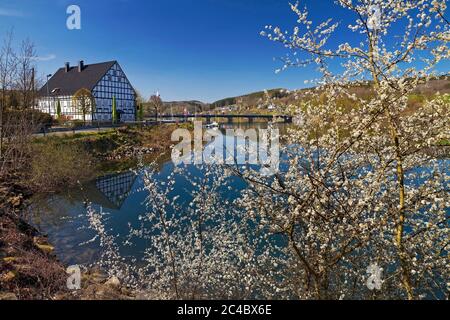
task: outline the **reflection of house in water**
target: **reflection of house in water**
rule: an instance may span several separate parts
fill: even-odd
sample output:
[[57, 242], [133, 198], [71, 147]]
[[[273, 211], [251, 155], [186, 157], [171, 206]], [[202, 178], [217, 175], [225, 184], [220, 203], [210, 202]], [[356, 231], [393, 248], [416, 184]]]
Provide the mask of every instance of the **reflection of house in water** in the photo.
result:
[[109, 209], [120, 209], [127, 198], [130, 194], [135, 181], [137, 177], [134, 172], [129, 171], [123, 173], [105, 176], [99, 178], [92, 184], [88, 186], [86, 191], [89, 196], [89, 200], [96, 204]]

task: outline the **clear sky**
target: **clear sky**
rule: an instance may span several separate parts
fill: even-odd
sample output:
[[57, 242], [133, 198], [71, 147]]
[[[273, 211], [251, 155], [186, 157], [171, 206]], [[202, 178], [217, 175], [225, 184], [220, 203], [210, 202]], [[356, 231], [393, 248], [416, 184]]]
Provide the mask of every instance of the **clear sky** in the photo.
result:
[[[164, 100], [183, 100], [194, 99], [210, 102], [223, 98], [271, 88], [285, 88], [292, 89], [304, 87], [304, 81], [315, 76], [312, 68], [289, 70], [279, 74], [274, 72], [281, 64], [273, 59], [287, 53], [280, 45], [271, 42], [259, 35], [265, 25], [270, 24], [289, 28], [295, 24], [295, 16], [290, 10], [287, 0], [86, 0], [0, 0], [0, 27], [1, 39], [7, 30], [13, 27], [17, 41], [28, 37], [35, 43], [39, 57], [38, 70], [41, 75], [54, 72], [68, 60], [74, 65], [79, 60], [84, 60], [86, 64], [111, 60], [118, 60], [134, 87], [147, 97], [159, 89]], [[335, 6], [332, 0], [303, 0], [311, 9], [313, 18], [322, 20], [331, 16], [344, 23], [348, 17], [346, 11]], [[71, 30], [66, 29], [66, 8], [73, 3], [81, 7], [82, 30]]]

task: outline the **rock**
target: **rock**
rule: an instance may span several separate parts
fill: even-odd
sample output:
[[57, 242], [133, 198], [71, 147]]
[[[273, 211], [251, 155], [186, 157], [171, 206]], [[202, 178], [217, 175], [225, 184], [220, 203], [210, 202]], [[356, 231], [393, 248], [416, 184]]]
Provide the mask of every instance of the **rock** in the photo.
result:
[[17, 277], [17, 273], [12, 271], [10, 271], [4, 275], [0, 278], [2, 282], [10, 282], [16, 278]]
[[51, 254], [54, 252], [55, 248], [46, 242], [45, 239], [43, 239], [38, 237], [34, 237], [33, 240], [34, 243], [40, 250], [44, 252], [44, 253]]
[[53, 300], [55, 301], [59, 301], [70, 300], [71, 298], [69, 294], [65, 293], [57, 293], [57, 294], [53, 296]]
[[16, 257], [6, 257], [2, 259], [5, 263], [12, 263], [18, 260]]
[[53, 246], [49, 245], [36, 244], [37, 247], [42, 251], [48, 254], [52, 254], [54, 252], [55, 248]]
[[112, 277], [104, 284], [113, 288], [119, 288], [121, 284], [119, 279], [115, 276]]
[[22, 197], [16, 196], [17, 197], [13, 197], [8, 200], [9, 203], [14, 207], [20, 207], [22, 204]]
[[9, 301], [18, 300], [17, 296], [15, 294], [11, 293], [0, 293], [0, 300], [5, 300]]

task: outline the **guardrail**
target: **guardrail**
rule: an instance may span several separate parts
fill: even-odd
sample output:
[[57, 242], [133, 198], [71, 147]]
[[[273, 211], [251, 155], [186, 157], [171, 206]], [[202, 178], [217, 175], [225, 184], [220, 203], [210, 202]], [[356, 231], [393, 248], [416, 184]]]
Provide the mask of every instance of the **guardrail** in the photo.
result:
[[257, 119], [263, 119], [267, 120], [278, 119], [283, 119], [284, 122], [288, 123], [292, 123], [294, 117], [290, 115], [270, 115], [248, 114], [175, 114], [171, 115], [167, 114], [162, 114], [157, 117], [164, 119], [182, 119], [197, 118], [201, 118], [205, 119], [209, 121], [213, 119], [228, 119], [228, 121], [232, 121], [234, 119], [242, 119], [244, 118], [250, 121]]
[[130, 127], [137, 126], [142, 126], [146, 127], [155, 125], [158, 123], [154, 121], [137, 121], [135, 122], [125, 122], [116, 124], [106, 123], [97, 123], [84, 126], [76, 127], [50, 127], [46, 126], [42, 127], [39, 131], [35, 132], [37, 134], [41, 134], [45, 135], [53, 133], [58, 133], [71, 132], [75, 134], [77, 132], [92, 130], [113, 129], [120, 128], [126, 126]]

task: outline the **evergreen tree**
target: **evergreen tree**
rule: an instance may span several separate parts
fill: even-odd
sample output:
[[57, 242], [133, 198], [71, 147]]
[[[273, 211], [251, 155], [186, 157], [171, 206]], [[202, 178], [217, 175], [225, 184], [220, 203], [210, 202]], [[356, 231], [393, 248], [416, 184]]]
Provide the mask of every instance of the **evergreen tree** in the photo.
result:
[[112, 107], [112, 120], [113, 124], [116, 124], [118, 119], [117, 112], [117, 107], [116, 100], [115, 96], [113, 96]]
[[61, 104], [59, 98], [57, 101], [57, 108], [56, 106], [57, 110], [56, 108], [57, 119], [60, 119], [61, 117]]

